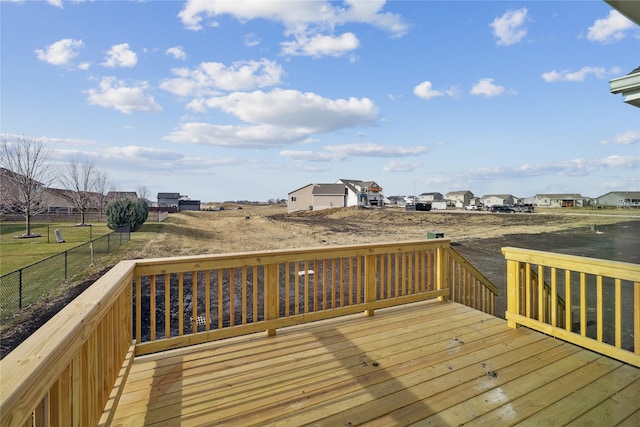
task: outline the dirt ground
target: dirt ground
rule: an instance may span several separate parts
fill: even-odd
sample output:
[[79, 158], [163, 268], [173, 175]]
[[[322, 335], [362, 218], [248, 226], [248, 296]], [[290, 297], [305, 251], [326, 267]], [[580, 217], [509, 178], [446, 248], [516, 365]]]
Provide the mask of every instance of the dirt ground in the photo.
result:
[[[352, 208], [289, 214], [281, 207], [244, 207], [240, 209], [206, 212], [190, 212], [172, 215], [166, 223], [145, 225], [132, 242], [118, 251], [119, 257], [111, 260], [112, 265], [120, 259], [145, 258], [319, 246], [427, 239], [427, 231], [438, 231], [451, 240], [456, 249], [498, 286], [502, 296], [497, 299], [496, 315], [503, 317], [505, 308], [504, 291], [506, 280], [506, 264], [500, 251], [502, 247], [511, 246], [636, 263], [640, 262], [640, 215], [604, 215], [595, 210], [584, 213], [559, 212], [524, 214], [492, 214], [484, 212], [449, 211], [443, 212], [410, 212], [394, 209], [373, 210]], [[103, 269], [63, 292], [26, 310], [21, 317], [0, 332], [0, 358], [9, 352], [106, 271], [111, 265], [105, 265]]]

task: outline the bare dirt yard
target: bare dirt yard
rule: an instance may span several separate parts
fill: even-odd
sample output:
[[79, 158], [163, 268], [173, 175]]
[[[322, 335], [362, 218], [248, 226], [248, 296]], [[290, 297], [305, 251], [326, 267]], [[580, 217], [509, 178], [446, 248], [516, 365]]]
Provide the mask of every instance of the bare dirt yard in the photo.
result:
[[[215, 253], [225, 253], [277, 249], [426, 239], [428, 231], [442, 232], [445, 238], [451, 240], [456, 249], [498, 286], [503, 296], [506, 280], [506, 264], [500, 250], [503, 246], [511, 246], [636, 263], [640, 263], [640, 211], [604, 211], [559, 210], [544, 212], [514, 214], [456, 211], [419, 212], [396, 209], [362, 209], [350, 208], [287, 214], [285, 207], [243, 207], [243, 208], [173, 214], [166, 222], [146, 224], [132, 236], [132, 242], [119, 250], [106, 265], [98, 266], [93, 274], [61, 292], [26, 310], [20, 317], [0, 331], [0, 357], [5, 355], [120, 259], [147, 258]], [[505, 308], [504, 296], [497, 299], [496, 315], [503, 317]]]

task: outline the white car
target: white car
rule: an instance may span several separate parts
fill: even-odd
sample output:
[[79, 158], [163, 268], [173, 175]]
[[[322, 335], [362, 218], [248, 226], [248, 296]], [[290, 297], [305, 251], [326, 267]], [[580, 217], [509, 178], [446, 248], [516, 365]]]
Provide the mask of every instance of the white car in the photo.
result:
[[474, 205], [466, 205], [465, 208], [465, 210], [481, 210], [480, 206]]

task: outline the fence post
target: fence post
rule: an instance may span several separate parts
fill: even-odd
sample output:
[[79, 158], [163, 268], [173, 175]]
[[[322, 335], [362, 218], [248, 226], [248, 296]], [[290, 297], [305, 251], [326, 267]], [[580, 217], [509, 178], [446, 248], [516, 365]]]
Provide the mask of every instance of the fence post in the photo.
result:
[[19, 307], [20, 311], [22, 309], [23, 293], [23, 286], [22, 273], [22, 269], [19, 269], [19, 293]]

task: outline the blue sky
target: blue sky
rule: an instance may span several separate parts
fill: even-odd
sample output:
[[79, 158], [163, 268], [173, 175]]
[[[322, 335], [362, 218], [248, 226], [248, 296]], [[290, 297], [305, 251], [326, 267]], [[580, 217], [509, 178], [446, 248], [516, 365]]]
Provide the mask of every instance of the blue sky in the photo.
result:
[[605, 1], [268, 1], [1, 1], [1, 131], [8, 142], [17, 135], [46, 141], [53, 161], [61, 167], [72, 159], [91, 159], [108, 175], [113, 189], [131, 192], [144, 185], [153, 197], [159, 192], [176, 192], [204, 201], [279, 199], [308, 183], [332, 183], [341, 178], [377, 181], [387, 196], [470, 190], [477, 196], [508, 193], [522, 198], [540, 193], [576, 193], [596, 197], [612, 190], [640, 190], [640, 111], [609, 92], [609, 80], [628, 73], [640, 64], [640, 28], [614, 11]]

